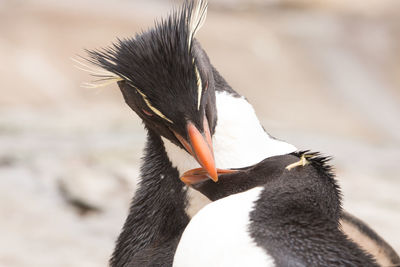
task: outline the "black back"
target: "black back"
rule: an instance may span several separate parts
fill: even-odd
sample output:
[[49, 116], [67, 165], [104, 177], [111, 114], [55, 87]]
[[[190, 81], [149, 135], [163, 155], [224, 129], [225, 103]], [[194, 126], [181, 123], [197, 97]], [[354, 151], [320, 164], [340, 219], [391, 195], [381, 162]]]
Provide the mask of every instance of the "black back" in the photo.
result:
[[214, 200], [236, 193], [242, 192], [258, 186], [263, 186], [263, 190], [250, 215], [251, 222], [249, 228], [250, 234], [258, 246], [262, 247], [266, 252], [273, 257], [277, 266], [378, 266], [372, 257], [347, 238], [340, 230], [339, 220], [341, 215], [341, 199], [340, 190], [335, 180], [330, 167], [327, 163], [328, 159], [313, 153], [309, 153], [308, 164], [288, 170], [284, 167], [298, 161], [303, 152], [269, 158], [251, 167], [242, 169], [236, 173], [220, 175], [218, 184], [211, 181], [202, 182], [193, 187]]

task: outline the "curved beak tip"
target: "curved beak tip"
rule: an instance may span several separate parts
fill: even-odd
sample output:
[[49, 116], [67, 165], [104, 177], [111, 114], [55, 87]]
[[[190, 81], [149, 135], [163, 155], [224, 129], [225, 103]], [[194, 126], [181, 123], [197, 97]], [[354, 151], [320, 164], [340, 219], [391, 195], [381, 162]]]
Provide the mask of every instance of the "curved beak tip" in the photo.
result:
[[218, 176], [217, 171], [215, 168], [211, 171], [212, 170], [208, 170], [208, 173], [211, 179], [215, 182], [219, 181], [218, 180]]

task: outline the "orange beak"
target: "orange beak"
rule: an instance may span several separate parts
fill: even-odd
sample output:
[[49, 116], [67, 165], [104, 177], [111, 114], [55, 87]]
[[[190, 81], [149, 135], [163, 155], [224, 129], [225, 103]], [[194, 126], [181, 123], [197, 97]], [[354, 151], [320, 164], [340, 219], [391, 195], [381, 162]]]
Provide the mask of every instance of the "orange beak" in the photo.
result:
[[[180, 178], [185, 184], [191, 186], [198, 183], [205, 181], [209, 179], [209, 174], [202, 168], [198, 168], [196, 169], [192, 169], [188, 171], [185, 172]], [[237, 170], [231, 169], [217, 169], [217, 174], [220, 175], [237, 172]]]
[[209, 176], [214, 182], [218, 182], [218, 176], [213, 153], [211, 136], [207, 119], [204, 119], [203, 124], [204, 134], [200, 133], [200, 132], [193, 123], [189, 121], [187, 124], [187, 131], [189, 139], [189, 143], [181, 136], [175, 132], [174, 133], [177, 138], [186, 149], [198, 162], [207, 172]]

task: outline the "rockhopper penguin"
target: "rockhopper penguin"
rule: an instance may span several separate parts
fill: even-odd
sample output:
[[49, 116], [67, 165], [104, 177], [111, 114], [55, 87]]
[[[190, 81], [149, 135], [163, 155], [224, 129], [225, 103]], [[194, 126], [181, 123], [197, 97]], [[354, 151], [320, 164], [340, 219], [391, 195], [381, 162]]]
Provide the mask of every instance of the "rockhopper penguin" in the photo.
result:
[[147, 138], [141, 170], [139, 186], [132, 201], [128, 216], [119, 237], [110, 262], [111, 266], [142, 266], [158, 264], [171, 265], [175, 248], [184, 229], [192, 216], [210, 201], [207, 197], [185, 185], [179, 178], [185, 171], [202, 166], [214, 181], [218, 180], [217, 171], [223, 172], [224, 168], [239, 168], [253, 165], [268, 157], [289, 154], [297, 150], [294, 146], [274, 138], [264, 131], [251, 105], [241, 96], [234, 91], [211, 64], [206, 54], [194, 36], [205, 20], [208, 4], [204, 1], [187, 1], [181, 8], [176, 10], [167, 18], [156, 23], [154, 27], [131, 38], [117, 41], [113, 46], [101, 50], [89, 51], [89, 61], [102, 68], [88, 70], [100, 79], [91, 86], [95, 87], [117, 81], [126, 102], [141, 118], [147, 131]]
[[203, 208], [191, 219], [181, 238], [174, 259], [174, 267], [195, 266], [221, 267], [244, 266], [260, 267], [275, 266], [378, 266], [372, 256], [362, 250], [341, 231], [339, 221], [341, 214], [341, 195], [327, 159], [316, 153], [299, 152], [280, 156], [270, 157], [252, 166], [220, 174], [217, 182], [211, 181], [205, 171], [197, 169], [186, 172], [182, 178], [214, 202]]

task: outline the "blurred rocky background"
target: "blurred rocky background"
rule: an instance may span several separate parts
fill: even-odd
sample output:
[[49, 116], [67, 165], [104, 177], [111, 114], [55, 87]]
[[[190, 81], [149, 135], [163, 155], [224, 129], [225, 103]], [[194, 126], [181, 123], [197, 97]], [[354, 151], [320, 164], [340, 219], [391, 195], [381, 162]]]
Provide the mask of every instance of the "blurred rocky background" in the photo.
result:
[[[167, 14], [176, 1], [84, 0], [55, 1], [47, 0], [0, 0], [0, 266], [105, 266], [126, 215], [130, 200], [134, 192], [144, 140], [144, 130], [136, 115], [126, 106], [116, 85], [100, 89], [82, 89], [80, 84], [92, 78], [74, 67], [70, 58], [85, 54], [82, 49], [107, 46], [118, 37], [127, 37], [152, 25], [154, 19]], [[237, 91], [245, 95], [254, 106], [265, 127], [271, 134], [286, 140], [301, 148], [310, 148], [333, 156], [337, 174], [344, 191], [345, 208], [366, 221], [400, 253], [400, 99], [400, 0], [211, 0], [208, 18], [198, 37], [215, 65]]]

